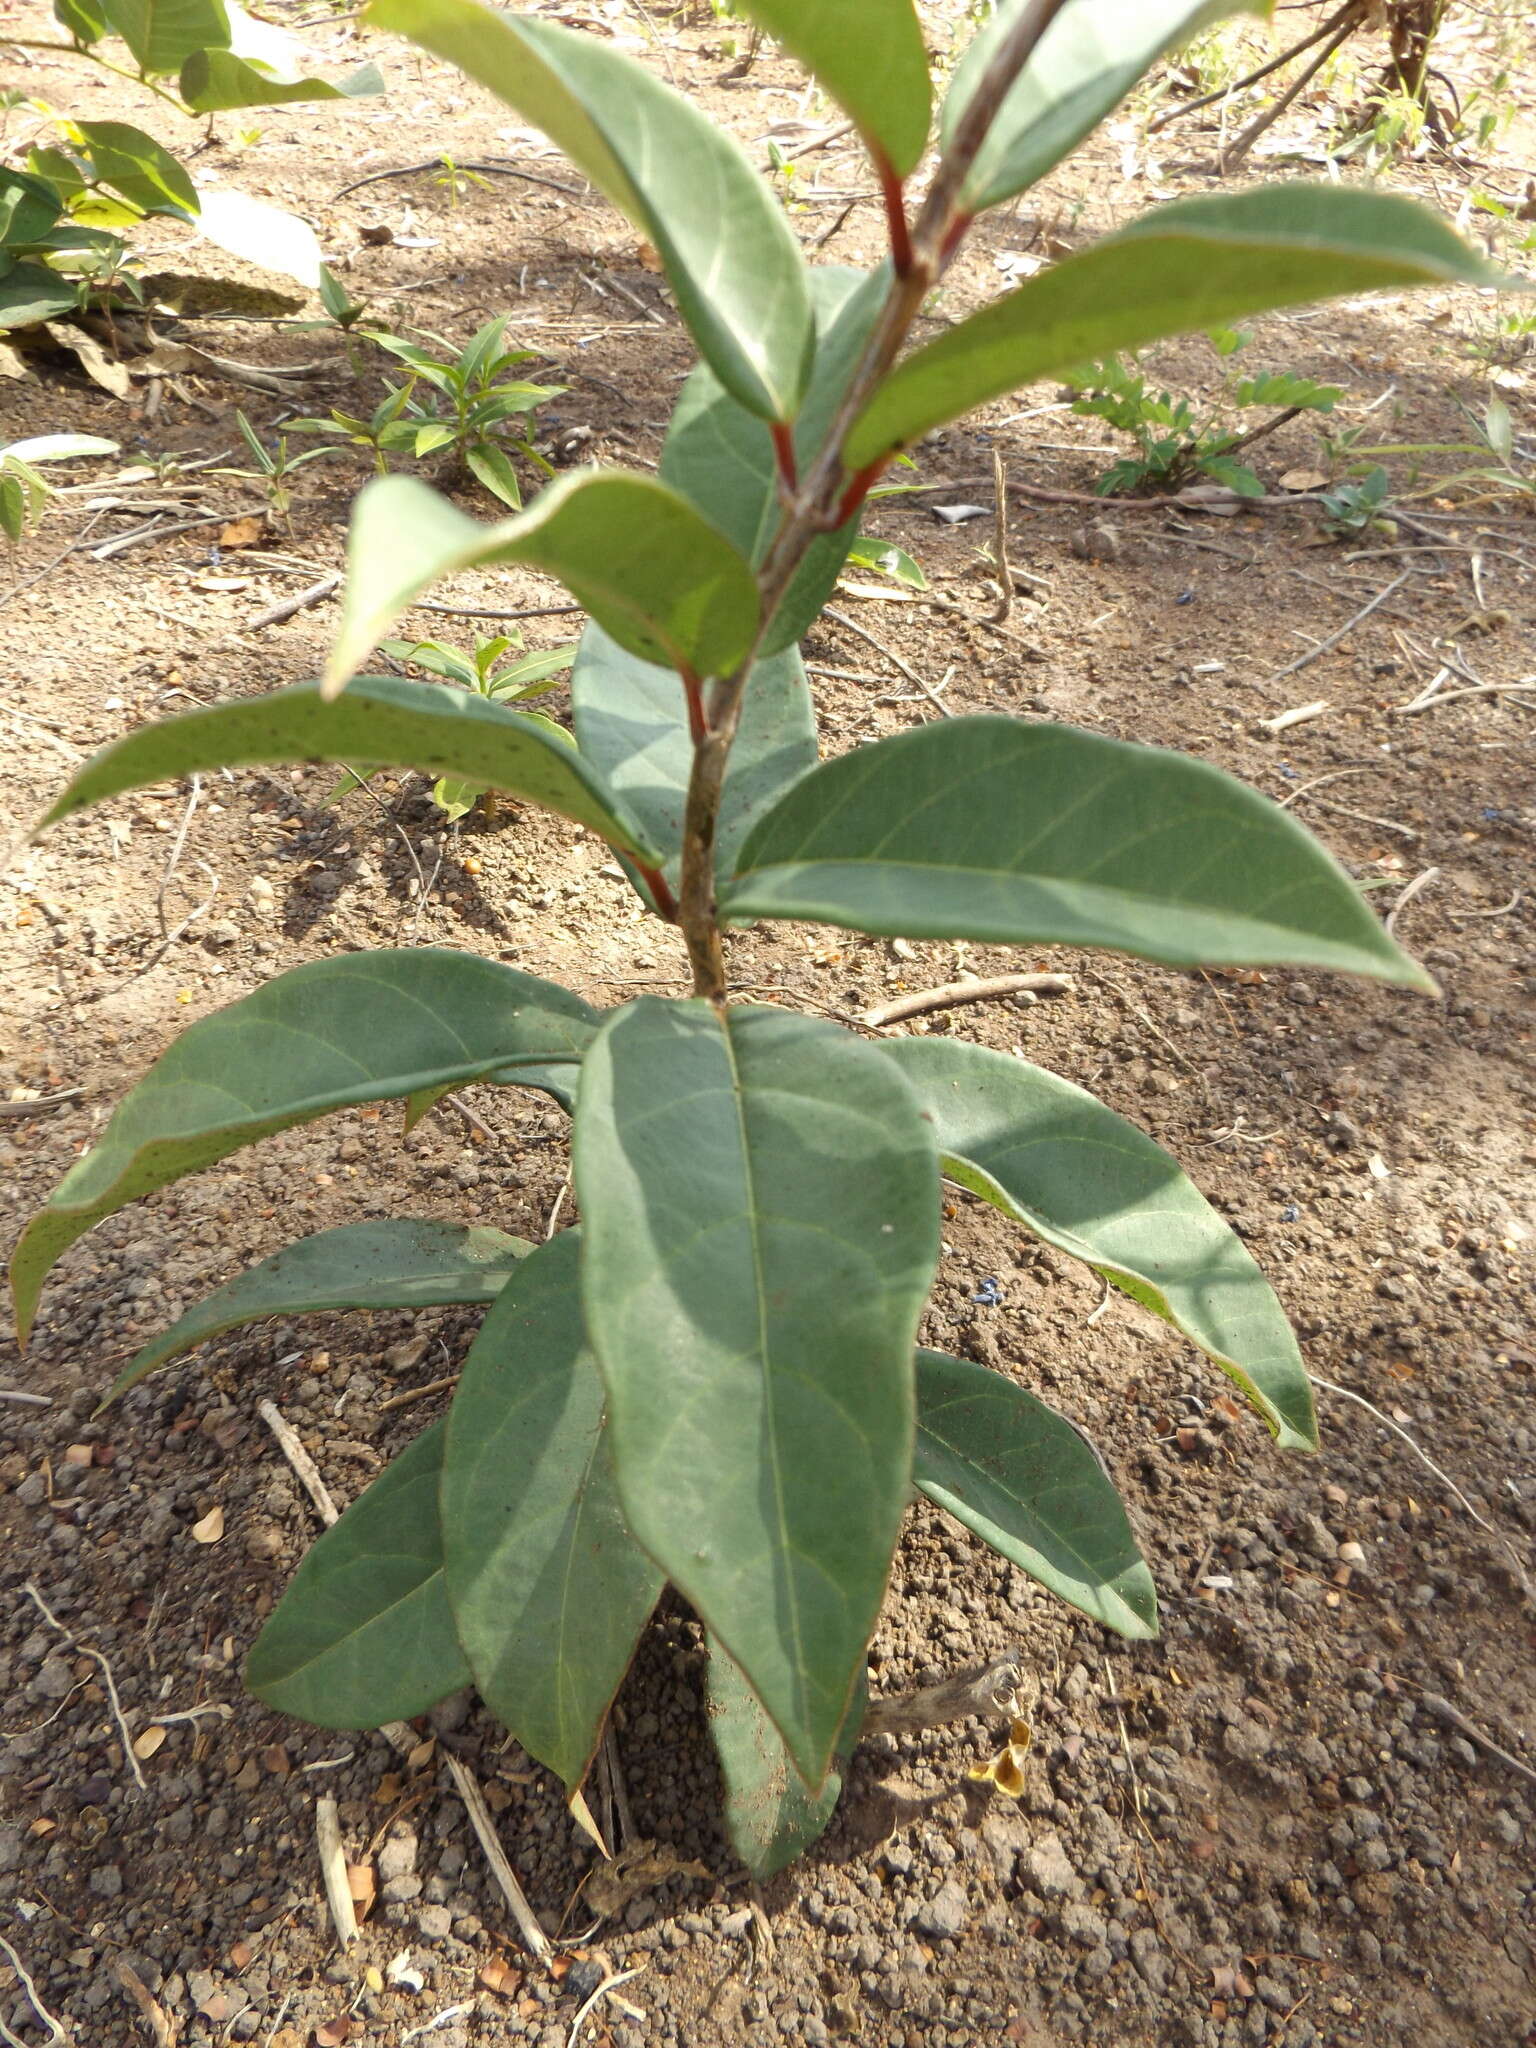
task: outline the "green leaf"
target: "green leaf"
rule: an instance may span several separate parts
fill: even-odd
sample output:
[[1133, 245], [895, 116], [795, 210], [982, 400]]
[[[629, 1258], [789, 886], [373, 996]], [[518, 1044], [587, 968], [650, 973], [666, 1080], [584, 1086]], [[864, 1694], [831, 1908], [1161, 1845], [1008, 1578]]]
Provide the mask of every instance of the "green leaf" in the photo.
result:
[[506, 1072], [519, 1061], [580, 1062], [598, 1015], [564, 988], [475, 956], [422, 947], [341, 956], [295, 968], [183, 1032], [118, 1107], [98, 1144], [73, 1166], [23, 1234], [10, 1270], [19, 1326], [24, 1339], [44, 1277], [62, 1252], [96, 1223], [125, 1204], [261, 1138], [346, 1106], [448, 1087]]
[[613, 638], [643, 659], [690, 668], [701, 677], [730, 671], [753, 644], [759, 616], [755, 579], [744, 558], [675, 491], [638, 473], [588, 470], [562, 479], [543, 491], [526, 513], [485, 527], [413, 478], [391, 477], [369, 484], [357, 501], [348, 540], [348, 575], [337, 642], [327, 669], [326, 689], [334, 694], [413, 598], [439, 578], [468, 568], [520, 563], [557, 577]]
[[1241, 1387], [1286, 1448], [1316, 1449], [1317, 1437], [1311, 1391], [1294, 1334], [1279, 1301], [1242, 1242], [1165, 1151], [1137, 1127], [1068, 1081], [1027, 1063], [964, 1042], [916, 1037], [887, 1040], [882, 1049], [897, 1063], [931, 1121], [948, 1177], [978, 1194], [1052, 1246], [1082, 1261], [1197, 1344]]
[[1453, 283], [1493, 286], [1503, 277], [1430, 211], [1394, 194], [1298, 181], [1156, 206], [1131, 226], [1054, 265], [906, 358], [855, 422], [844, 450], [849, 468], [859, 469], [988, 400], [1102, 356], [1275, 307], [1376, 290]]
[[63, 204], [57, 187], [46, 177], [8, 167], [0, 167], [0, 250], [36, 243], [59, 219]]
[[[772, 437], [762, 419], [737, 402], [706, 362], [696, 366], [683, 387], [662, 449], [661, 478], [678, 490], [758, 568], [782, 520], [780, 486]], [[817, 325], [817, 346], [811, 379], [795, 429], [796, 456], [805, 468], [820, 450], [889, 284], [886, 268], [870, 273], [830, 265], [811, 271], [811, 287]], [[800, 641], [830, 595], [858, 526], [857, 514], [835, 532], [815, 537], [777, 610], [762, 644], [769, 655]]]
[[587, 1345], [578, 1286], [578, 1235], [568, 1231], [534, 1253], [492, 1307], [465, 1363], [452, 1409], [440, 1493], [447, 1587], [459, 1637], [483, 1698], [523, 1747], [574, 1790], [583, 1780], [642, 1627], [664, 1588], [664, 1576], [630, 1537], [618, 1503], [604, 1427], [602, 1381]]
[[106, 16], [104, 7], [91, 0], [54, 0], [53, 11], [55, 18], [77, 42], [88, 47], [106, 34]]
[[779, 1734], [742, 1673], [717, 1639], [710, 1635], [706, 1710], [719, 1760], [724, 1789], [726, 1826], [733, 1848], [755, 1880], [764, 1881], [799, 1856], [826, 1829], [839, 1799], [845, 1769], [868, 1708], [867, 1686], [861, 1672], [837, 1747], [836, 1764], [817, 1793], [809, 1791], [794, 1766]]
[[253, 1646], [246, 1667], [246, 1685], [259, 1699], [279, 1711], [323, 1727], [363, 1729], [417, 1716], [470, 1681], [470, 1670], [457, 1640], [445, 1588], [438, 1511], [438, 1481], [445, 1448], [445, 1425], [438, 1421], [420, 1435], [309, 1550], [286, 1592]]
[[249, 107], [373, 96], [384, 92], [384, 80], [376, 65], [367, 62], [334, 84], [313, 76], [284, 79], [226, 49], [206, 49], [193, 52], [181, 66], [178, 88], [182, 100], [196, 112], [205, 113]]
[[572, 818], [622, 849], [652, 860], [642, 828], [632, 824], [593, 770], [542, 721], [477, 695], [396, 677], [360, 677], [335, 701], [327, 704], [314, 684], [301, 684], [260, 697], [234, 701], [139, 728], [90, 758], [41, 822], [48, 826], [101, 799], [168, 778], [246, 764], [337, 760], [358, 767], [407, 766], [429, 773], [474, 780]]
[[850, 548], [847, 560], [849, 566], [884, 575], [903, 586], [919, 592], [928, 591], [928, 579], [918, 562], [905, 550], [894, 544], [872, 536], [864, 536]]
[[79, 291], [71, 280], [39, 264], [23, 262], [17, 264], [0, 279], [0, 331], [28, 327], [73, 311], [80, 302]]
[[105, 184], [143, 212], [170, 213], [185, 219], [199, 213], [199, 196], [183, 166], [148, 135], [129, 124], [113, 121], [75, 123], [81, 147], [96, 181]]
[[[1032, 186], [1110, 113], [1158, 58], [1217, 20], [1239, 13], [1268, 15], [1271, 0], [1073, 0], [1051, 22], [999, 110], [962, 189], [961, 203], [972, 214], [997, 205]], [[941, 134], [947, 148], [994, 54], [1016, 25], [1028, 0], [1005, 0], [972, 43], [958, 69], [943, 110]]]
[[608, 1387], [610, 1439], [627, 1524], [741, 1665], [809, 1786], [820, 1787], [831, 1761], [880, 1604], [911, 1475], [912, 1341], [937, 1258], [937, 1165], [930, 1135], [909, 1093], [882, 1054], [833, 1026], [775, 1010], [644, 999], [617, 1013], [595, 1039], [579, 1088], [572, 1164], [583, 1217], [583, 1297], [589, 1335]]
[[705, 358], [740, 403], [766, 418], [789, 420], [798, 410], [810, 365], [812, 322], [805, 268], [796, 241], [775, 199], [737, 144], [703, 112], [592, 34], [579, 33], [521, 15], [497, 15], [469, 0], [372, 0], [365, 17], [372, 25], [401, 32], [463, 70], [544, 131], [658, 249], [679, 308]]
[[[593, 624], [583, 635], [570, 686], [578, 748], [653, 845], [664, 849], [665, 859], [655, 862], [674, 877], [680, 856], [682, 822], [693, 755], [682, 688], [676, 674], [630, 656]], [[814, 713], [800, 652], [792, 647], [755, 665], [746, 693], [741, 723], [728, 760], [717, 829], [716, 869], [721, 879], [729, 875], [741, 841], [755, 819], [795, 780], [815, 764], [817, 753]]]
[[738, 11], [761, 23], [815, 78], [853, 120], [871, 154], [903, 180], [917, 167], [926, 146], [931, 114], [931, 89], [923, 34], [912, 0], [775, 0], [740, 0]]
[[69, 433], [56, 433], [33, 437], [0, 447], [0, 461], [7, 457], [27, 463], [48, 463], [107, 455], [119, 452], [121, 445], [117, 441], [96, 435]]
[[480, 484], [497, 500], [515, 510], [522, 506], [521, 486], [508, 452], [490, 441], [471, 443], [464, 451], [465, 465]]
[[112, 1384], [102, 1405], [114, 1401], [160, 1367], [228, 1330], [262, 1318], [354, 1309], [403, 1309], [494, 1300], [533, 1245], [487, 1226], [467, 1227], [422, 1219], [387, 1219], [342, 1226], [301, 1239], [223, 1285], [140, 1350]]
[[889, 935], [1099, 946], [1176, 966], [1288, 963], [1363, 974], [1430, 991], [1435, 985], [1382, 928], [1336, 861], [1290, 814], [1203, 760], [1064, 727], [979, 715], [935, 723], [858, 748], [804, 776], [749, 833], [721, 908], [730, 919], [800, 918]]
[[940, 1353], [922, 1349], [917, 1356], [918, 1424], [915, 1478], [918, 1489], [1014, 1564], [1073, 1606], [1128, 1639], [1147, 1639], [1157, 1635], [1157, 1594], [1117, 1491], [1088, 1442], [1071, 1423], [1005, 1376]]
[[195, 50], [229, 47], [230, 25], [222, 0], [100, 0], [107, 26], [125, 42], [142, 71], [153, 75], [175, 72]]

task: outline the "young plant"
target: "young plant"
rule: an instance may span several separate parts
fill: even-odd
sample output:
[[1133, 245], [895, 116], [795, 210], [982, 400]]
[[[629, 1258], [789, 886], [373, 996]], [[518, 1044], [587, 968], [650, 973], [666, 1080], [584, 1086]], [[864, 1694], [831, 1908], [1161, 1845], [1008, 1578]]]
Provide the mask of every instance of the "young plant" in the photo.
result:
[[252, 466], [221, 466], [214, 469], [213, 474], [246, 479], [256, 483], [264, 492], [275, 516], [288, 524], [295, 493], [293, 479], [297, 470], [338, 451], [331, 447], [318, 447], [296, 454], [290, 453], [287, 434], [280, 432], [275, 435], [270, 446], [261, 439], [244, 413], [237, 408], [235, 417], [239, 432], [252, 458]]
[[[1223, 380], [1224, 407], [1198, 418], [1190, 399], [1152, 391], [1133, 360], [1111, 359], [1066, 373], [1065, 385], [1081, 393], [1071, 408], [1078, 414], [1102, 419], [1134, 440], [1137, 453], [1121, 459], [1099, 477], [1094, 488], [1103, 495], [1174, 492], [1199, 476], [1248, 496], [1263, 496], [1263, 486], [1255, 470], [1235, 456], [1304, 412], [1329, 414], [1340, 396], [1339, 390], [1290, 373], [1266, 372]], [[1246, 346], [1252, 337], [1239, 329], [1217, 329], [1209, 337], [1220, 355], [1228, 359]], [[1221, 411], [1241, 413], [1263, 408], [1268, 416], [1247, 428], [1226, 423]]]
[[[822, 1018], [737, 999], [731, 933], [759, 921], [799, 920], [906, 938], [1107, 948], [1174, 967], [1292, 964], [1431, 988], [1328, 853], [1286, 812], [1198, 758], [1009, 716], [952, 717], [821, 762], [799, 641], [837, 580], [868, 490], [903, 446], [1020, 386], [1164, 336], [1335, 294], [1497, 279], [1445, 224], [1399, 197], [1302, 183], [1169, 203], [911, 348], [912, 328], [976, 219], [1037, 182], [1211, 6], [1210, 0], [1009, 0], [978, 36], [949, 89], [927, 193], [914, 190], [930, 131], [930, 71], [912, 0], [740, 0], [855, 121], [886, 200], [891, 255], [876, 271], [808, 270], [766, 182], [700, 111], [597, 37], [463, 0], [374, 0], [366, 15], [459, 65], [553, 137], [656, 248], [703, 359], [682, 389], [658, 477], [598, 468], [559, 479], [522, 516], [482, 527], [410, 478], [372, 483], [356, 508], [341, 629], [325, 679], [141, 728], [84, 765], [48, 819], [174, 773], [322, 758], [416, 767], [502, 789], [584, 826], [615, 850], [646, 907], [680, 929], [694, 991], [604, 1009], [503, 962], [426, 948], [346, 954], [295, 968], [181, 1034], [26, 1229], [12, 1268], [23, 1333], [53, 1262], [102, 1217], [266, 1135], [349, 1104], [401, 1097], [409, 1118], [468, 1082], [538, 1088], [572, 1111], [579, 1224], [534, 1250], [490, 1223], [364, 1221], [311, 1237], [220, 1289], [130, 1362], [114, 1394], [215, 1333], [262, 1315], [454, 1301], [490, 1304], [451, 1405], [313, 1548], [251, 1652], [247, 1682], [264, 1701], [321, 1724], [354, 1728], [412, 1716], [469, 1680], [532, 1756], [578, 1788], [649, 1613], [669, 1580], [702, 1621], [731, 1840], [754, 1873], [784, 1864], [825, 1827], [863, 1712], [866, 1657], [912, 1487], [1102, 1625], [1138, 1639], [1156, 1630], [1155, 1589], [1111, 1480], [1077, 1430], [1015, 1378], [917, 1343], [938, 1259], [941, 1174], [1159, 1315], [1228, 1374], [1287, 1449], [1316, 1444], [1310, 1385], [1284, 1311], [1243, 1244], [1157, 1144], [1063, 1077], [946, 1036], [866, 1040]], [[516, 563], [559, 577], [590, 615], [572, 678], [576, 748], [494, 697], [355, 671], [401, 609], [443, 573]]]

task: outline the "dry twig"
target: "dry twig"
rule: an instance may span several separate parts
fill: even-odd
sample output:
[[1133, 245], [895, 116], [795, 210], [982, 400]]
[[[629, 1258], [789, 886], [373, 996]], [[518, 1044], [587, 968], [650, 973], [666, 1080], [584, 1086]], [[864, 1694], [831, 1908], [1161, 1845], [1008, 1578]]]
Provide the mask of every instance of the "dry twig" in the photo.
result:
[[[0, 1934], [0, 1945], [22, 1985], [28, 2000], [40, 2024], [49, 2029], [49, 2039], [46, 2048], [69, 2048], [70, 2036], [59, 2020], [44, 2005], [35, 1983], [16, 1950], [4, 1936]], [[0, 2038], [11, 2048], [28, 2048], [1, 2019]]]
[[1071, 990], [1074, 978], [1063, 973], [1029, 972], [988, 978], [973, 978], [898, 997], [865, 1013], [861, 1022], [874, 1030], [925, 1013], [1025, 994], [1056, 995]]
[[297, 594], [269, 607], [248, 624], [246, 631], [254, 632], [284, 622], [333, 595], [340, 586], [342, 579], [339, 573], [332, 573], [322, 578]]
[[111, 1708], [127, 1763], [138, 1787], [142, 1790], [147, 1789], [147, 1782], [133, 1752], [132, 1740], [122, 1708], [111, 1665], [104, 1652], [80, 1639], [57, 1618], [34, 1583], [28, 1580], [23, 1590], [31, 1598], [46, 1620], [78, 1653], [95, 1661], [102, 1672]]
[[1441, 874], [1437, 866], [1423, 871], [1411, 880], [1400, 893], [1385, 920], [1385, 930], [1390, 935], [1394, 934], [1397, 920], [1405, 908]]
[[257, 1413], [270, 1429], [284, 1455], [328, 1527], [335, 1524], [340, 1514], [315, 1463], [294, 1430], [271, 1400], [264, 1398], [258, 1403]]
[[1266, 677], [1260, 687], [1267, 687], [1299, 671], [1333, 650], [1373, 613], [1409, 581], [1414, 572], [1410, 569], [1403, 572], [1333, 633], [1288, 664]]
[[115, 1968], [118, 1981], [137, 2008], [151, 2034], [155, 2048], [176, 2048], [176, 2031], [175, 2022], [126, 1960], [119, 1958]]
[[537, 1919], [508, 1861], [481, 1791], [474, 1777], [453, 1753], [444, 1751], [443, 1760], [466, 1807], [473, 1827], [494, 1877], [506, 1900], [524, 1944], [539, 1962], [547, 1965], [553, 1957], [553, 1945]]
[[339, 1943], [344, 1952], [359, 1936], [355, 1907], [348, 1879], [346, 1857], [340, 1830], [338, 1801], [327, 1794], [317, 1799], [315, 1810], [316, 1841], [326, 1898]]
[[901, 657], [861, 625], [833, 606], [824, 606], [823, 615], [864, 641], [887, 661], [927, 699], [946, 719], [954, 715], [933, 687], [928, 683]]
[[874, 1735], [919, 1732], [965, 1718], [1005, 1716], [1013, 1711], [1020, 1686], [1024, 1683], [1024, 1669], [1015, 1658], [1004, 1658], [981, 1669], [962, 1673], [936, 1686], [871, 1701], [860, 1729], [860, 1739]]

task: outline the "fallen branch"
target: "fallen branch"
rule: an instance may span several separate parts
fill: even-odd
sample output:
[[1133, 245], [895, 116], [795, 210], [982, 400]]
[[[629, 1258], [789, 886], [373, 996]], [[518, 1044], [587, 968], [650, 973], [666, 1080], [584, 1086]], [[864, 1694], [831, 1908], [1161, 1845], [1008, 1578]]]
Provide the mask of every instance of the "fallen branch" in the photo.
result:
[[257, 1412], [270, 1429], [285, 1457], [307, 1492], [324, 1522], [330, 1527], [339, 1519], [340, 1514], [317, 1467], [294, 1430], [271, 1400], [263, 1398], [258, 1404]]
[[340, 573], [328, 575], [299, 593], [267, 609], [250, 622], [246, 630], [252, 632], [285, 622], [301, 612], [325, 600], [339, 588], [342, 580]]
[[1333, 633], [1300, 656], [1264, 679], [1260, 687], [1267, 687], [1299, 671], [1333, 650], [1362, 623], [1409, 581], [1414, 571], [1410, 569], [1403, 572]]
[[346, 1857], [340, 1830], [338, 1801], [329, 1795], [317, 1799], [315, 1813], [316, 1842], [326, 1897], [339, 1944], [344, 1951], [359, 1938], [355, 1907], [348, 1879]]
[[493, 1875], [507, 1902], [525, 1946], [542, 1963], [547, 1965], [553, 1957], [553, 1945], [537, 1919], [508, 1861], [481, 1791], [474, 1777], [454, 1755], [444, 1750], [443, 1760], [465, 1805], [475, 1832]]
[[926, 1013], [1025, 994], [1052, 995], [1067, 993], [1074, 985], [1071, 975], [1046, 972], [1027, 972], [987, 978], [973, 978], [905, 995], [867, 1011], [861, 1019], [865, 1026], [876, 1029]]

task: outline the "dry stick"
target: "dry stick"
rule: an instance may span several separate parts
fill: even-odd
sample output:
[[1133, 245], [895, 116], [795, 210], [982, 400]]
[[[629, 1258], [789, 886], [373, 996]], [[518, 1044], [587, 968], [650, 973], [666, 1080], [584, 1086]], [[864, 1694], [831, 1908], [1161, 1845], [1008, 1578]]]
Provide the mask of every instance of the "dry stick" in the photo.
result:
[[478, 1784], [473, 1776], [452, 1752], [443, 1751], [443, 1760], [466, 1807], [473, 1827], [494, 1877], [507, 1902], [525, 1946], [541, 1963], [548, 1964], [553, 1955], [553, 1946], [536, 1917], [508, 1861]]
[[1440, 872], [1439, 867], [1430, 867], [1412, 879], [1401, 892], [1385, 920], [1385, 929], [1388, 935], [1394, 935], [1397, 920], [1402, 912], [1430, 883], [1439, 878]]
[[0, 1388], [0, 1401], [21, 1405], [44, 1407], [52, 1405], [52, 1397], [28, 1391]]
[[338, 1801], [328, 1794], [316, 1799], [315, 1826], [317, 1847], [326, 1897], [339, 1944], [344, 1951], [359, 1937], [355, 1908], [348, 1880], [346, 1856], [341, 1837]]
[[1483, 684], [1427, 694], [1412, 702], [1392, 708], [1405, 715], [1414, 714], [1437, 709], [1456, 700], [1474, 697], [1513, 694], [1519, 695], [1536, 689], [1536, 680], [1499, 684]]
[[965, 1718], [1007, 1715], [1025, 1675], [1017, 1659], [1005, 1658], [984, 1668], [963, 1673], [936, 1686], [871, 1701], [860, 1729], [860, 1739], [878, 1734], [919, 1732]]
[[1074, 985], [1072, 975], [1052, 972], [1025, 972], [994, 977], [965, 980], [905, 995], [865, 1012], [862, 1023], [875, 1030], [921, 1014], [1024, 994], [1053, 995], [1068, 992]]
[[1517, 889], [1512, 894], [1508, 902], [1493, 908], [1460, 913], [1448, 912], [1446, 914], [1452, 923], [1502, 917], [1514, 911], [1522, 901], [1522, 892]]
[[368, 185], [437, 169], [464, 171], [513, 177], [554, 190], [574, 199], [583, 200], [588, 196], [586, 192], [545, 176], [528, 172], [507, 164], [484, 161], [456, 162], [451, 166], [445, 158], [438, 156], [407, 166], [368, 174], [339, 189], [332, 197], [336, 200]]
[[1324, 797], [1308, 795], [1303, 799], [1324, 809], [1377, 827], [1409, 841], [1416, 841], [1421, 835], [1414, 829], [1406, 826], [1397, 821], [1346, 806]]
[[1014, 598], [1012, 575], [1008, 557], [1007, 528], [1007, 482], [1005, 466], [999, 449], [995, 444], [992, 451], [995, 504], [994, 552], [1000, 590], [998, 606], [990, 618], [990, 623], [997, 625], [1005, 624], [1011, 615]]
[[1410, 569], [1403, 572], [1332, 634], [1302, 655], [1265, 678], [1258, 687], [1267, 687], [1299, 671], [1333, 650], [1365, 620], [1409, 581], [1415, 571]]
[[286, 1459], [309, 1495], [323, 1521], [330, 1527], [338, 1521], [340, 1514], [315, 1463], [294, 1430], [271, 1400], [264, 1398], [257, 1405], [257, 1413], [270, 1429]]
[[1299, 96], [1337, 50], [1354, 31], [1356, 24], [1353, 19], [1345, 19], [1343, 24], [1325, 45], [1319, 54], [1298, 76], [1282, 95], [1252, 121], [1233, 142], [1220, 153], [1218, 168], [1224, 176], [1238, 168], [1255, 143]]
[[81, 1098], [85, 1091], [78, 1087], [61, 1091], [56, 1094], [17, 1101], [0, 1102], [0, 1118], [28, 1118], [49, 1113]]
[[327, 599], [339, 588], [342, 580], [341, 576], [333, 572], [299, 593], [265, 610], [249, 623], [246, 630], [252, 632], [285, 622], [301, 612]]
[[567, 2048], [575, 2048], [584, 2022], [599, 2001], [606, 1997], [620, 1985], [644, 1973], [648, 1965], [645, 1961], [633, 1968], [607, 1976], [579, 2008], [567, 2036]]
[[946, 718], [954, 715], [933, 687], [928, 683], [897, 654], [874, 635], [836, 607], [826, 605], [822, 614], [862, 640], [880, 654], [931, 703]]
[[1422, 1707], [1436, 1718], [1456, 1728], [1484, 1750], [1530, 1781], [1536, 1784], [1536, 1770], [1498, 1744], [1460, 1712], [1444, 1695], [1424, 1691], [1420, 1696]]
[[[28, 2000], [39, 2022], [50, 2030], [47, 2048], [68, 2048], [71, 2037], [61, 2023], [44, 2005], [32, 1977], [21, 1960], [16, 1950], [4, 1936], [0, 1934], [0, 1945], [22, 1985]], [[10, 2048], [28, 2048], [1, 2019], [0, 2035]]]
[[109, 559], [140, 545], [211, 525], [221, 525], [238, 517], [265, 515], [267, 508], [263, 506], [249, 506], [229, 510], [197, 519], [166, 524], [154, 524], [133, 531], [89, 550], [91, 559], [100, 561]]
[[147, 1783], [133, 1750], [132, 1741], [121, 1704], [111, 1666], [105, 1654], [93, 1645], [83, 1642], [56, 1617], [34, 1583], [28, 1580], [22, 1589], [31, 1598], [46, 1620], [78, 1653], [95, 1661], [101, 1670], [126, 1760], [137, 1785], [142, 1790], [147, 1789]]
[[377, 1412], [381, 1414], [398, 1410], [414, 1404], [437, 1393], [448, 1390], [458, 1383], [461, 1374], [456, 1372], [402, 1392], [379, 1404]]
[[175, 2034], [173, 2022], [144, 1982], [125, 1960], [119, 1959], [115, 1967], [116, 1978], [136, 2007], [152, 2034], [155, 2048], [175, 2048]]
[[1373, 762], [1361, 763], [1336, 770], [1308, 781], [1278, 800], [1277, 808], [1286, 808], [1314, 790], [1340, 780], [1367, 772], [1379, 764]]
[[410, 609], [451, 616], [513, 621], [564, 615], [580, 612], [584, 607], [573, 603], [567, 603], [511, 610], [499, 607], [466, 607], [439, 602], [417, 601]]
[[167, 947], [171, 941], [166, 909], [166, 896], [185, 845], [190, 823], [199, 803], [201, 790], [201, 776], [194, 772], [190, 778], [190, 789], [187, 803], [162, 874], [156, 897], [156, 913], [161, 936]]
[[1529, 1579], [1512, 1544], [1479, 1513], [1459, 1487], [1404, 1429], [1358, 1392], [1323, 1378], [1314, 1371], [1310, 1375], [1316, 1385], [1355, 1402], [1405, 1442], [1426, 1468], [1440, 1480], [1475, 1523], [1498, 1542], [1508, 1553], [1520, 1583], [1529, 1598], [1534, 1597]]
[[37, 584], [84, 546], [90, 534], [105, 515], [104, 509], [93, 516], [79, 535], [56, 556], [32, 574], [14, 585], [0, 597], [0, 609]]
[[1165, 112], [1148, 124], [1147, 135], [1156, 134], [1173, 122], [1253, 86], [1300, 55], [1331, 32], [1349, 15], [1355, 12], [1356, 0], [1347, 0], [1347, 4], [1303, 40], [1291, 46], [1243, 77]]

